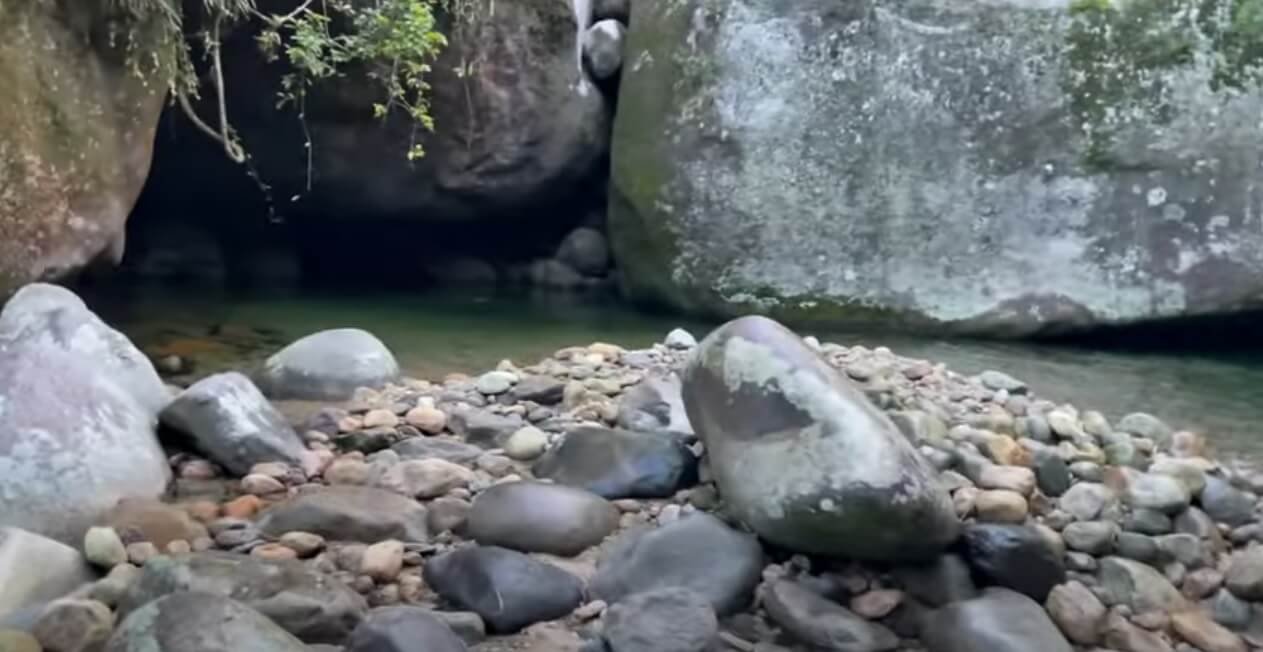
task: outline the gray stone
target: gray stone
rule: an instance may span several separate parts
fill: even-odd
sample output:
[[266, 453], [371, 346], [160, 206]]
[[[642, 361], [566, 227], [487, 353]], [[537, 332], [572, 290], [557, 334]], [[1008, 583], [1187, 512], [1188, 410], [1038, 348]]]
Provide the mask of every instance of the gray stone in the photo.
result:
[[247, 475], [255, 464], [266, 462], [281, 462], [300, 468], [306, 448], [296, 432], [247, 377], [234, 371], [207, 377], [184, 390], [159, 416], [163, 424], [190, 436], [196, 447], [214, 461], [235, 475]]
[[1252, 519], [1256, 497], [1234, 487], [1226, 480], [1216, 476], [1207, 475], [1205, 479], [1206, 483], [1198, 498], [1202, 509], [1214, 520], [1234, 526], [1244, 524]]
[[1099, 641], [1101, 627], [1104, 622], [1107, 612], [1106, 608], [1091, 590], [1078, 581], [1072, 581], [1055, 587], [1049, 595], [1046, 606], [1049, 615], [1067, 637], [1073, 642], [1084, 645], [1092, 645]]
[[618, 20], [600, 20], [589, 28], [583, 40], [583, 53], [593, 77], [598, 80], [609, 79], [617, 75], [623, 64], [623, 52], [626, 33], [626, 28]]
[[1189, 506], [1191, 497], [1187, 487], [1177, 478], [1167, 475], [1146, 473], [1133, 476], [1124, 493], [1125, 502], [1134, 508], [1149, 508], [1169, 514], [1177, 514]]
[[1136, 614], [1152, 610], [1168, 611], [1184, 606], [1186, 601], [1166, 577], [1150, 566], [1133, 560], [1116, 557], [1108, 557], [1101, 560], [1099, 578], [1103, 601], [1109, 605], [1125, 604]]
[[456, 532], [463, 532], [471, 506], [468, 501], [454, 497], [441, 497], [427, 504], [427, 529], [432, 534], [440, 534], [447, 531]]
[[534, 482], [512, 482], [495, 486], [476, 496], [469, 514], [465, 535], [484, 545], [500, 546], [526, 552], [540, 552], [566, 556], [573, 556], [599, 543], [618, 526], [620, 514], [612, 503], [591, 492], [570, 487]]
[[21, 529], [5, 527], [0, 529], [0, 620], [16, 611], [46, 602], [65, 595], [94, 580], [95, 574], [78, 550], [61, 543]]
[[1051, 588], [1065, 581], [1065, 569], [1061, 558], [1038, 531], [1029, 526], [993, 524], [975, 524], [967, 527], [963, 536], [966, 560], [975, 573], [988, 583], [1015, 590], [1041, 602], [1045, 600]]
[[85, 558], [91, 563], [99, 567], [108, 569], [127, 561], [127, 554], [125, 546], [118, 533], [111, 527], [91, 527], [85, 534], [83, 548]]
[[1158, 561], [1160, 554], [1156, 541], [1152, 537], [1132, 532], [1121, 532], [1118, 537], [1115, 549], [1117, 554], [1128, 559], [1149, 563]]
[[431, 613], [444, 623], [468, 645], [475, 645], [486, 638], [485, 625], [480, 615], [472, 612], [456, 611], [436, 611]]
[[414, 652], [419, 650], [426, 652], [466, 652], [465, 644], [444, 621], [428, 610], [416, 607], [402, 606], [392, 606], [374, 609], [352, 633], [345, 643], [345, 652]]
[[973, 598], [978, 595], [978, 591], [971, 577], [969, 566], [956, 554], [944, 554], [928, 564], [902, 566], [893, 570], [905, 592], [932, 607], [939, 607], [949, 603]]
[[593, 17], [598, 20], [611, 19], [618, 20], [626, 24], [629, 21], [631, 0], [596, 0], [592, 1]]
[[959, 535], [959, 526], [950, 497], [938, 481], [938, 475], [891, 422], [856, 386], [788, 329], [769, 319], [753, 316], [737, 319], [712, 332], [693, 354], [684, 376], [684, 398], [690, 421], [705, 443], [709, 464], [729, 510], [766, 540], [796, 551], [873, 560], [911, 561], [932, 558]]
[[43, 611], [32, 629], [32, 633], [44, 649], [56, 652], [93, 652], [100, 649], [109, 638], [114, 627], [114, 618], [109, 606], [95, 600], [72, 598], [63, 598], [52, 602]]
[[416, 437], [405, 439], [395, 444], [390, 448], [402, 458], [411, 459], [436, 458], [459, 464], [470, 465], [487, 451], [483, 448], [448, 437]]
[[617, 422], [620, 428], [635, 431], [653, 431], [664, 430], [681, 433], [694, 433], [683, 404], [681, 379], [677, 375], [650, 374], [626, 391], [619, 401], [618, 407]]
[[1189, 568], [1197, 568], [1207, 564], [1207, 555], [1199, 538], [1190, 534], [1179, 533], [1155, 537], [1155, 542], [1160, 552], [1167, 559], [1175, 561]]
[[900, 645], [898, 637], [882, 625], [868, 622], [845, 608], [791, 581], [781, 580], [772, 583], [764, 594], [763, 603], [769, 617], [796, 639], [814, 648], [858, 652], [882, 652], [894, 650]]
[[468, 443], [485, 448], [502, 447], [512, 435], [527, 424], [520, 417], [499, 415], [486, 410], [474, 408], [467, 408], [449, 414], [449, 428], [455, 434], [465, 439]]
[[332, 540], [347, 540], [373, 543], [387, 539], [395, 539], [407, 542], [423, 542], [428, 540], [425, 508], [413, 500], [390, 491], [366, 487], [346, 486], [331, 486], [295, 496], [268, 509], [259, 520], [260, 531], [270, 537], [278, 537], [290, 531], [302, 531], [318, 534]]
[[475, 382], [475, 388], [482, 394], [490, 396], [502, 394], [510, 390], [517, 380], [517, 376], [510, 372], [497, 370], [493, 370], [480, 375]]
[[1233, 594], [1231, 590], [1224, 588], [1218, 591], [1208, 602], [1208, 610], [1215, 621], [1225, 626], [1237, 629], [1246, 628], [1251, 622], [1252, 616], [1250, 604]]
[[237, 600], [265, 615], [285, 630], [308, 643], [340, 643], [360, 622], [367, 611], [367, 606], [361, 597], [333, 576], [322, 573], [294, 560], [273, 561], [252, 556], [207, 552], [174, 557], [160, 556], [150, 559], [118, 607], [123, 617], [166, 595], [187, 592], [211, 594]]
[[1263, 600], [1263, 547], [1254, 546], [1234, 554], [1226, 575], [1226, 586], [1235, 595], [1246, 600], [1256, 601]]
[[1058, 501], [1060, 508], [1071, 514], [1077, 519], [1087, 521], [1096, 519], [1105, 507], [1117, 499], [1114, 491], [1105, 485], [1091, 482], [1081, 482], [1072, 486]]
[[223, 652], [227, 650], [249, 650], [253, 652], [308, 652], [309, 648], [263, 614], [222, 594], [199, 592], [176, 592], [143, 605], [124, 618], [105, 646], [105, 652]]
[[1070, 468], [1072, 475], [1086, 482], [1099, 483], [1103, 481], [1104, 475], [1104, 470], [1101, 465], [1090, 461], [1079, 461], [1071, 464]]
[[75, 546], [81, 545], [84, 532], [122, 497], [158, 497], [165, 489], [171, 473], [155, 433], [156, 415], [171, 399], [151, 363], [124, 336], [108, 327], [67, 289], [34, 283], [15, 294], [0, 312], [0, 424], [0, 523], [47, 536]]
[[400, 371], [394, 356], [381, 341], [366, 331], [355, 329], [338, 329], [318, 332], [295, 341], [268, 359], [255, 377], [256, 383], [270, 399], [347, 400], [358, 387], [378, 388], [399, 378]]
[[670, 349], [679, 350], [688, 350], [697, 346], [697, 339], [688, 331], [681, 328], [676, 328], [669, 332], [664, 340], [664, 344]]
[[1015, 378], [1003, 372], [992, 370], [988, 370], [981, 373], [978, 377], [980, 383], [989, 389], [996, 391], [1006, 391], [1011, 394], [1024, 394], [1028, 389], [1026, 383]]
[[[582, 274], [589, 276], [601, 276], [609, 269], [611, 258], [608, 243], [602, 232], [590, 227], [580, 227], [566, 235], [559, 246], [555, 257]], [[625, 28], [613, 21], [600, 20], [587, 30], [583, 41], [584, 54], [596, 79], [607, 79], [611, 74], [600, 74], [608, 72], [616, 73], [621, 64], [621, 49]]]
[[990, 588], [981, 597], [948, 605], [931, 613], [926, 621], [921, 638], [928, 646], [929, 652], [1016, 652], [1071, 652], [1072, 648], [1041, 606], [1027, 596], [1002, 588]]
[[1072, 523], [1063, 529], [1062, 534], [1067, 546], [1071, 549], [1099, 556], [1112, 552], [1119, 532], [1117, 524], [1106, 521], [1093, 521]]
[[735, 531], [710, 514], [698, 513], [654, 529], [635, 530], [622, 535], [607, 549], [589, 586], [591, 595], [612, 604], [629, 595], [654, 589], [677, 587], [689, 589], [706, 597], [721, 617], [731, 614], [746, 606], [762, 572], [763, 566], [762, 550], [754, 537]]
[[1149, 439], [1162, 446], [1170, 437], [1173, 431], [1170, 427], [1161, 420], [1150, 414], [1137, 412], [1125, 416], [1115, 425], [1115, 430], [1121, 432]]
[[1171, 518], [1160, 511], [1149, 509], [1137, 509], [1126, 515], [1122, 529], [1143, 534], [1154, 535], [1166, 534], [1172, 531], [1174, 526]]
[[565, 384], [555, 378], [548, 376], [535, 375], [522, 378], [510, 391], [513, 397], [521, 401], [529, 401], [544, 405], [555, 405], [562, 401], [564, 394]]
[[673, 496], [679, 490], [696, 484], [698, 477], [698, 460], [681, 437], [669, 432], [639, 432], [591, 427], [583, 427], [568, 432], [560, 444], [555, 446], [536, 463], [532, 470], [537, 477], [550, 479], [558, 483], [585, 489], [606, 498], [657, 498]]
[[1159, 634], [1140, 627], [1132, 623], [1118, 611], [1111, 611], [1107, 617], [1104, 629], [1104, 644], [1113, 649], [1128, 652], [1173, 652], [1172, 646]]
[[477, 613], [484, 619], [490, 631], [498, 633], [512, 633], [534, 623], [560, 618], [568, 614], [583, 601], [583, 588], [580, 579], [557, 567], [534, 559], [518, 552], [498, 547], [472, 546], [445, 553], [430, 560], [424, 567], [424, 581], [442, 598], [459, 608]]
[[679, 588], [665, 588], [640, 593], [630, 596], [611, 606], [605, 615], [602, 635], [610, 652], [703, 652], [718, 633], [718, 621], [708, 600], [690, 590]]

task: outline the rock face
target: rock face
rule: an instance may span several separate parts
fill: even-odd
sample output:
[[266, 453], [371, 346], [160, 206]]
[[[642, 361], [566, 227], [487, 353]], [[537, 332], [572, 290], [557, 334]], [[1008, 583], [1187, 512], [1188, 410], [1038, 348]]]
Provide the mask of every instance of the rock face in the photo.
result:
[[1263, 244], [1253, 210], [1263, 192], [1253, 181], [1263, 155], [1263, 135], [1253, 126], [1261, 104], [1254, 50], [1242, 50], [1214, 20], [1189, 23], [1181, 15], [1235, 16], [1233, 0], [1171, 0], [1155, 11], [1103, 3], [967, 3], [945, 6], [920, 0], [893, 8], [871, 0], [841, 8], [827, 0], [787, 3], [753, 0], [723, 2], [633, 2], [613, 145], [612, 242], [630, 297], [694, 312], [731, 315], [754, 311], [794, 320], [846, 323], [868, 322], [999, 335], [1019, 335], [1133, 321], [1230, 312], [1257, 306]]
[[460, 608], [476, 612], [486, 621], [489, 630], [501, 633], [514, 632], [534, 623], [561, 618], [569, 613], [582, 602], [583, 588], [579, 579], [561, 569], [508, 549], [488, 546], [465, 547], [436, 557], [424, 565], [425, 582], [442, 597]]
[[181, 592], [163, 597], [139, 608], [122, 621], [105, 647], [105, 652], [143, 652], [153, 650], [165, 652], [214, 652], [222, 650], [250, 650], [260, 652], [306, 652], [310, 648], [260, 613], [240, 602], [213, 593]]
[[[166, 94], [165, 71], [153, 69], [154, 62], [169, 64], [170, 44], [163, 16], [131, 17], [111, 2], [77, 6], [72, 14], [48, 2], [6, 6], [0, 25], [0, 87], [5, 88], [6, 106], [0, 113], [0, 133], [5, 133], [0, 160], [0, 234], [0, 301], [26, 282], [59, 277], [103, 257], [116, 264], [123, 254], [124, 224], [148, 174], [155, 131]], [[110, 39], [110, 33], [130, 34], [132, 39]], [[133, 63], [144, 73], [134, 74]]]
[[1001, 588], [991, 588], [978, 598], [954, 603], [936, 611], [928, 618], [921, 639], [929, 644], [930, 652], [973, 652], [984, 650], [991, 652], [1024, 652], [1036, 650], [1043, 652], [1071, 652], [1072, 648], [1039, 604], [1023, 595]]
[[400, 377], [399, 367], [394, 357], [381, 341], [368, 332], [356, 329], [338, 329], [319, 332], [296, 341], [268, 359], [256, 378], [258, 385], [270, 399], [345, 400], [359, 387], [379, 387]]
[[592, 546], [596, 545], [618, 526], [619, 512], [611, 503], [590, 492], [574, 488], [534, 482], [515, 482], [495, 486], [478, 495], [468, 515], [466, 535], [484, 545], [495, 545], [528, 552], [541, 552], [567, 556], [573, 556]]
[[949, 495], [939, 484], [936, 473], [892, 423], [861, 392], [788, 329], [763, 317], [746, 317], [730, 322], [713, 332], [698, 346], [684, 375], [684, 399], [691, 423], [705, 443], [711, 468], [726, 502], [741, 519], [765, 539], [794, 550], [872, 560], [927, 560], [956, 538], [959, 528]]
[[72, 293], [56, 286], [33, 284], [20, 290], [0, 311], [0, 424], [0, 497], [0, 523], [40, 533], [78, 546], [87, 527], [124, 497], [155, 497], [164, 491], [171, 472], [155, 434], [156, 417], [169, 398], [151, 363], [124, 336], [105, 325]]
[[558, 483], [582, 488], [606, 498], [658, 498], [672, 496], [676, 491], [696, 483], [699, 462], [680, 437], [668, 432], [636, 432], [590, 427], [583, 427], [568, 432], [563, 442], [546, 453], [532, 469], [537, 477], [550, 479]]
[[393, 492], [380, 489], [350, 486], [334, 486], [296, 496], [268, 510], [259, 523], [260, 531], [267, 536], [278, 537], [288, 532], [297, 531], [309, 532], [337, 540], [349, 540], [372, 543], [387, 539], [419, 542], [428, 540], [425, 508], [416, 502]]
[[301, 468], [305, 448], [294, 430], [246, 376], [235, 372], [208, 377], [187, 388], [159, 415], [163, 423], [193, 437], [197, 446], [213, 460], [237, 475], [247, 475], [255, 463], [282, 462]]
[[186, 592], [207, 593], [239, 601], [263, 614], [290, 633], [308, 643], [339, 643], [359, 625], [368, 609], [362, 597], [333, 577], [310, 569], [296, 561], [268, 561], [256, 557], [223, 553], [199, 553], [180, 557], [158, 556], [146, 563], [140, 576], [119, 605], [119, 613], [127, 615], [166, 595]]

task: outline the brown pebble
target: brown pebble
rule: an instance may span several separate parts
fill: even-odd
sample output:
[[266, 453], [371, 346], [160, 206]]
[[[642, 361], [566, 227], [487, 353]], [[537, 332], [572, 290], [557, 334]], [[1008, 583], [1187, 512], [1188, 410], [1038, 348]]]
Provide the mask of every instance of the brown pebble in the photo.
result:
[[296, 559], [298, 558], [298, 553], [290, 547], [277, 543], [266, 543], [252, 549], [250, 554], [253, 556], [274, 561]]
[[257, 496], [251, 495], [246, 495], [238, 498], [223, 505], [222, 514], [227, 517], [243, 519], [250, 519], [262, 508], [262, 501]]
[[166, 547], [166, 553], [173, 555], [178, 555], [189, 554], [192, 549], [190, 542], [180, 539], [169, 541]]
[[213, 501], [205, 500], [199, 500], [185, 505], [185, 509], [192, 518], [204, 524], [208, 524], [220, 517], [220, 508], [218, 504]]
[[850, 604], [852, 611], [865, 618], [875, 620], [883, 618], [892, 612], [902, 602], [904, 595], [902, 591], [890, 589], [881, 589], [868, 592], [853, 598]]

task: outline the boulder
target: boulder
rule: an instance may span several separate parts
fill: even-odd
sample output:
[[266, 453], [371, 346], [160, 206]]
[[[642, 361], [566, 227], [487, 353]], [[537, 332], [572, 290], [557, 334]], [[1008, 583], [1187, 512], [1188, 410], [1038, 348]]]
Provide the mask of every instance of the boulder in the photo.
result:
[[428, 610], [415, 607], [399, 606], [375, 609], [352, 633], [345, 646], [346, 652], [411, 652], [418, 649], [427, 652], [465, 652], [467, 648], [464, 643], [445, 622]]
[[1025, 652], [1037, 650], [1041, 652], [1072, 652], [1072, 648], [1041, 606], [1026, 596], [1004, 588], [990, 588], [980, 597], [950, 604], [931, 613], [924, 625], [921, 638], [929, 647], [929, 652]]
[[274, 561], [252, 556], [207, 552], [174, 557], [158, 556], [148, 561], [118, 607], [119, 614], [126, 617], [163, 596], [188, 592], [210, 594], [239, 601], [265, 615], [282, 628], [307, 643], [339, 643], [358, 626], [367, 611], [365, 600], [336, 578], [312, 569], [295, 560]]
[[346, 540], [373, 543], [387, 539], [395, 539], [408, 542], [422, 542], [428, 540], [426, 509], [413, 500], [390, 491], [373, 488], [353, 486], [332, 486], [300, 494], [268, 509], [259, 521], [259, 529], [265, 536], [278, 537], [293, 530], [318, 534], [332, 540]]
[[104, 652], [222, 652], [226, 650], [249, 650], [253, 652], [307, 652], [309, 648], [263, 614], [238, 601], [215, 592], [175, 592], [142, 606], [123, 619], [105, 647]]
[[557, 619], [567, 615], [583, 601], [583, 585], [578, 578], [557, 567], [505, 548], [486, 546], [472, 546], [445, 553], [430, 560], [424, 567], [424, 581], [441, 597], [461, 609], [472, 611], [481, 615], [491, 632], [512, 633], [534, 623]]
[[1263, 234], [1253, 228], [1258, 191], [1252, 184], [1263, 158], [1263, 134], [1255, 126], [1263, 102], [1253, 50], [1241, 51], [1233, 31], [1212, 20], [1188, 22], [1185, 15], [1233, 16], [1237, 0], [1175, 0], [1158, 12], [1148, 4], [1016, 2], [937, 3], [924, 0], [894, 6], [875, 0], [856, 3], [685, 0], [681, 2], [633, 2], [614, 136], [609, 230], [628, 296], [635, 300], [706, 315], [766, 314], [792, 321], [880, 325], [1010, 336], [1258, 308], [1263, 267]]
[[638, 593], [612, 606], [605, 615], [602, 631], [602, 636], [610, 652], [703, 652], [718, 634], [718, 623], [709, 600], [687, 589], [669, 588]]
[[634, 530], [621, 535], [604, 553], [588, 589], [592, 595], [611, 604], [636, 593], [666, 588], [685, 588], [704, 596], [720, 616], [730, 615], [747, 605], [763, 570], [762, 548], [754, 537], [731, 529], [716, 517], [703, 513], [697, 513], [659, 527]]
[[680, 437], [668, 432], [637, 432], [591, 427], [583, 427], [568, 432], [562, 442], [548, 451], [533, 467], [534, 475], [562, 484], [582, 488], [609, 499], [630, 498], [656, 498], [669, 497], [679, 490], [697, 483], [699, 461]]
[[20, 290], [0, 311], [0, 425], [0, 521], [78, 546], [86, 530], [122, 497], [158, 497], [165, 489], [171, 473], [155, 433], [156, 417], [170, 397], [149, 360], [121, 334], [105, 325], [71, 291], [36, 283]]
[[378, 388], [397, 379], [400, 371], [394, 356], [379, 339], [366, 331], [355, 329], [336, 329], [318, 332], [295, 341], [267, 359], [254, 379], [268, 398], [279, 399], [327, 400], [333, 401], [349, 399], [358, 387]]
[[618, 526], [620, 514], [613, 504], [591, 492], [570, 487], [534, 482], [512, 482], [491, 487], [477, 496], [469, 513], [465, 535], [484, 545], [500, 546], [526, 552], [540, 552], [572, 557], [599, 543]]
[[712, 332], [693, 353], [684, 376], [684, 399], [690, 421], [705, 443], [711, 470], [729, 509], [763, 538], [795, 551], [872, 560], [914, 560], [931, 558], [957, 538], [959, 527], [950, 496], [938, 481], [936, 470], [919, 454], [886, 415], [873, 405], [858, 388], [790, 331], [772, 320], [754, 316], [737, 319]]
[[39, 535], [16, 528], [0, 528], [0, 620], [19, 610], [36, 606], [63, 596], [96, 579], [96, 575], [77, 549]]
[[256, 463], [281, 462], [301, 468], [306, 449], [295, 431], [247, 377], [234, 371], [211, 376], [197, 382], [180, 393], [159, 416], [163, 424], [190, 436], [200, 451], [235, 475], [247, 475]]
[[1037, 530], [1027, 526], [994, 524], [974, 524], [965, 529], [963, 539], [966, 561], [980, 579], [987, 584], [998, 585], [1024, 594], [1043, 603], [1052, 588], [1065, 580], [1065, 569], [1060, 556]]

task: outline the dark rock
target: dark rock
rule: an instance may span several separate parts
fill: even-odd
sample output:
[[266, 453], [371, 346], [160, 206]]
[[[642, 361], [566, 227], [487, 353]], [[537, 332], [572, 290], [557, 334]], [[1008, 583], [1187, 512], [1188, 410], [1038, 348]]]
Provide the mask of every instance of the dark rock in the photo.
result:
[[593, 493], [575, 488], [535, 482], [512, 482], [491, 487], [477, 496], [468, 515], [468, 526], [464, 534], [481, 544], [500, 546], [526, 552], [540, 552], [566, 556], [573, 556], [599, 543], [618, 526], [620, 513], [613, 504]]
[[896, 568], [894, 572], [905, 592], [932, 607], [939, 607], [949, 603], [973, 598], [978, 595], [978, 590], [971, 577], [969, 566], [956, 554], [944, 554], [928, 564], [908, 565]]
[[898, 638], [889, 630], [881, 625], [868, 622], [847, 609], [820, 596], [790, 581], [782, 580], [773, 583], [764, 594], [764, 606], [772, 620], [782, 627], [796, 639], [815, 648], [861, 652], [883, 652], [896, 649], [899, 644]]
[[735, 531], [713, 516], [699, 512], [655, 529], [643, 529], [622, 534], [606, 551], [589, 586], [592, 595], [612, 604], [630, 595], [644, 591], [675, 587], [686, 588], [706, 597], [721, 617], [734, 613], [747, 605], [763, 570], [763, 552], [754, 537]]
[[309, 648], [263, 614], [218, 592], [174, 592], [139, 607], [125, 617], [105, 647], [105, 652], [223, 652], [228, 650], [258, 652], [308, 652]]
[[544, 405], [554, 405], [561, 402], [564, 396], [565, 384], [554, 377], [536, 375], [523, 377], [509, 392], [520, 401], [529, 401]]
[[1213, 520], [1233, 526], [1240, 525], [1252, 519], [1256, 498], [1252, 495], [1233, 487], [1228, 481], [1217, 476], [1206, 475], [1206, 485], [1199, 497], [1200, 506]]
[[623, 64], [623, 50], [627, 29], [617, 20], [601, 20], [588, 29], [583, 40], [583, 54], [589, 70], [595, 79], [604, 80], [616, 77]]
[[1235, 595], [1243, 599], [1253, 601], [1263, 600], [1263, 548], [1257, 547], [1250, 547], [1233, 555], [1231, 563], [1226, 573], [1226, 586]]
[[449, 415], [448, 427], [455, 434], [463, 438], [469, 443], [485, 448], [502, 447], [511, 435], [527, 424], [520, 417], [498, 415], [485, 410], [471, 408], [454, 412]]
[[1151, 535], [1157, 535], [1169, 533], [1173, 530], [1174, 526], [1171, 518], [1159, 511], [1146, 509], [1134, 510], [1126, 516], [1123, 525], [1123, 529], [1128, 531]]
[[568, 614], [583, 601], [583, 588], [580, 580], [559, 568], [534, 559], [518, 552], [498, 547], [476, 546], [448, 552], [432, 559], [424, 566], [424, 579], [443, 599], [460, 608], [478, 613], [492, 632], [512, 633], [534, 623], [560, 618]]
[[437, 458], [463, 465], [470, 465], [487, 451], [483, 448], [462, 442], [456, 439], [444, 437], [415, 437], [400, 441], [390, 447], [403, 459]]
[[398, 365], [393, 355], [380, 340], [366, 331], [355, 329], [338, 329], [318, 332], [295, 341], [268, 359], [255, 377], [256, 384], [271, 399], [344, 400], [351, 398], [354, 390], [360, 387], [378, 388], [397, 379], [400, 373]]
[[467, 646], [449, 627], [445, 622], [426, 609], [404, 606], [393, 606], [374, 609], [368, 616], [351, 634], [345, 645], [345, 652], [465, 652]]
[[368, 610], [363, 598], [334, 577], [309, 568], [300, 562], [291, 560], [275, 561], [244, 555], [209, 552], [172, 557], [158, 556], [148, 561], [118, 607], [119, 613], [125, 616], [166, 595], [187, 592], [212, 594], [237, 600], [263, 614], [287, 631], [308, 643], [341, 642], [360, 622]]
[[718, 622], [709, 601], [705, 598], [689, 590], [680, 588], [665, 588], [632, 595], [611, 606], [605, 616], [602, 635], [610, 652], [703, 652], [718, 633]]
[[693, 430], [683, 404], [681, 379], [676, 375], [650, 374], [626, 391], [620, 399], [618, 404], [617, 423], [621, 429], [636, 431], [667, 431], [692, 434]]
[[1035, 469], [1038, 486], [1041, 492], [1048, 496], [1054, 497], [1061, 496], [1071, 487], [1071, 475], [1067, 463], [1060, 455], [1053, 453], [1036, 455], [1036, 465]]
[[472, 506], [469, 502], [459, 498], [449, 497], [442, 497], [428, 503], [427, 510], [427, 529], [432, 534], [438, 534], [449, 531], [456, 533], [463, 532]]
[[1137, 561], [1116, 557], [1108, 557], [1100, 560], [1100, 571], [1098, 576], [1102, 600], [1108, 605], [1124, 604], [1130, 607], [1135, 614], [1153, 610], [1162, 610], [1167, 611], [1183, 607], [1186, 602], [1177, 589], [1159, 572], [1152, 567]]
[[[589, 276], [601, 276], [608, 270], [610, 263], [610, 252], [605, 236], [598, 230], [588, 227], [581, 227], [569, 233], [562, 241], [556, 253], [556, 259], [568, 265], [580, 273]], [[588, 42], [585, 38], [585, 55], [587, 55]], [[601, 56], [608, 58], [609, 52], [602, 52]], [[616, 55], [621, 60], [621, 49]], [[597, 24], [588, 30], [596, 29]]]
[[1121, 532], [1117, 539], [1115, 549], [1119, 556], [1146, 563], [1156, 562], [1159, 556], [1159, 552], [1156, 541], [1152, 537], [1132, 532]]
[[792, 550], [864, 559], [909, 561], [933, 558], [958, 536], [959, 526], [950, 497], [938, 481], [938, 474], [907, 441], [892, 422], [849, 381], [788, 329], [764, 317], [745, 317], [726, 324], [710, 334], [695, 351], [684, 376], [684, 398], [691, 423], [705, 443], [710, 466], [728, 508], [765, 539]]
[[671, 433], [659, 432], [636, 432], [590, 427], [584, 427], [567, 432], [560, 445], [554, 446], [534, 465], [533, 472], [537, 477], [550, 479], [561, 484], [582, 488], [609, 499], [670, 497], [678, 490], [696, 484], [698, 477], [698, 461], [681, 438]]
[[259, 527], [266, 536], [277, 537], [291, 531], [311, 532], [333, 540], [346, 540], [373, 543], [387, 539], [396, 539], [407, 542], [422, 542], [428, 540], [426, 525], [426, 509], [413, 500], [387, 490], [353, 486], [331, 486], [297, 495], [268, 509], [259, 521]]
[[1042, 652], [1071, 652], [1072, 648], [1041, 606], [1025, 595], [1002, 588], [990, 588], [980, 597], [950, 604], [931, 613], [927, 620], [921, 637], [931, 652]]
[[435, 611], [431, 614], [442, 621], [459, 637], [468, 645], [475, 645], [483, 641], [486, 637], [485, 625], [482, 619], [478, 614], [470, 612]]
[[963, 539], [966, 560], [983, 584], [997, 585], [1020, 592], [1042, 603], [1052, 587], [1065, 581], [1065, 571], [1062, 561], [1036, 529], [1026, 526], [994, 524], [974, 524], [965, 529]]
[[630, 12], [630, 0], [595, 0], [592, 5], [593, 9], [593, 16], [595, 20], [611, 19], [618, 20], [624, 24], [628, 23]]

